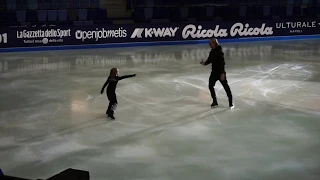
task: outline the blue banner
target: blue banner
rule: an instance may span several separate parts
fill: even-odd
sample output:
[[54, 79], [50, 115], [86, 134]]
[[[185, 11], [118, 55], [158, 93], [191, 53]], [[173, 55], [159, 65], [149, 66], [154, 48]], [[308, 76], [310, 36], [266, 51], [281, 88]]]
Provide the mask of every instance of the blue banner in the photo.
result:
[[94, 44], [122, 43], [143, 42], [174, 41], [193, 40], [208, 39], [212, 37], [216, 37], [220, 39], [245, 38], [264, 37], [286, 36], [309, 35], [319, 34], [320, 30], [320, 20], [314, 19], [309, 19], [293, 21], [288, 21], [283, 19], [281, 20], [239, 21], [229, 22], [216, 22], [194, 23], [155, 24], [114, 25], [106, 25], [102, 26], [97, 25], [91, 26], [64, 26], [42, 27], [18, 27], [2, 28], [0, 31], [0, 48], [28, 47], [51, 46], [83, 45]]

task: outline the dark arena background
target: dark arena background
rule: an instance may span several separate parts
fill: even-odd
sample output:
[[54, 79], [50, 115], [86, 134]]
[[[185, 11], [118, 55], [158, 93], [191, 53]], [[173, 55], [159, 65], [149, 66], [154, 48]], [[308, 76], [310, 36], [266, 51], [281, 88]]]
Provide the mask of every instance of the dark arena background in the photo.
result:
[[[0, 0], [0, 179], [53, 180], [107, 180], [111, 179], [150, 180], [189, 180], [204, 179], [227, 180], [320, 180], [320, 26], [320, 0], [314, 0], [135, 0]], [[219, 80], [214, 84], [219, 106], [211, 109], [212, 100], [208, 85], [212, 65], [202, 66], [199, 61], [207, 60], [210, 51], [209, 40], [213, 37], [217, 38], [224, 52], [226, 76], [233, 95], [234, 108], [230, 110], [226, 93]], [[119, 76], [135, 74], [138, 76], [119, 81], [116, 91], [118, 104], [115, 111], [115, 120], [107, 119], [106, 112], [109, 102], [106, 94], [100, 92], [109, 75], [110, 69], [119, 68]]]

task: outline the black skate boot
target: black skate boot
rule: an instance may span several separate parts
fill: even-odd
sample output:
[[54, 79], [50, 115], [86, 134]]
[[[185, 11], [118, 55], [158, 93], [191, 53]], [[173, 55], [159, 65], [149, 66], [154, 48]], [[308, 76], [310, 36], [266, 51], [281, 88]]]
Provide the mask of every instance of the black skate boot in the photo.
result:
[[211, 103], [211, 108], [215, 108], [219, 106], [218, 105], [217, 101], [213, 101], [212, 105]]
[[109, 115], [108, 118], [112, 120], [115, 120], [115, 117], [113, 115]]
[[234, 108], [234, 104], [232, 98], [233, 97], [229, 97], [228, 102], [229, 100], [229, 105], [230, 109], [233, 109]]
[[230, 110], [231, 109], [233, 109], [235, 107], [233, 102], [229, 103]]
[[115, 116], [114, 118], [113, 113], [111, 110], [107, 110], [106, 113], [107, 117], [112, 120], [115, 120]]

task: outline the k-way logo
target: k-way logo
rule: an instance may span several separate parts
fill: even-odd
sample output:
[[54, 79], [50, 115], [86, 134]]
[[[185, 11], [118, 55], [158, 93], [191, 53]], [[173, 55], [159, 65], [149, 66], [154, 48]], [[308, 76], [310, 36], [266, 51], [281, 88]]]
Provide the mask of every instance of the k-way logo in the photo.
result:
[[132, 32], [131, 38], [138, 38], [159, 37], [175, 37], [176, 32], [179, 28], [177, 27], [173, 28], [169, 27], [171, 28], [136, 28], [133, 33]]

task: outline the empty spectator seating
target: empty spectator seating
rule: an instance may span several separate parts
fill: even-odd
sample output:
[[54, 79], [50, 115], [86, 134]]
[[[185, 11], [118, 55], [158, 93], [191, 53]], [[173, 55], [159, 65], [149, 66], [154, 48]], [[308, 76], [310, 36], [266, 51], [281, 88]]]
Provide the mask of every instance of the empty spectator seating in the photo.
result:
[[[149, 22], [155, 20], [165, 20], [173, 22], [190, 21], [221, 20], [219, 19], [232, 20], [241, 19], [245, 20], [256, 19], [269, 19], [274, 18], [278, 19], [282, 17], [290, 18], [305, 17], [320, 17], [320, 0], [270, 0], [266, 1], [258, 0], [186, 0], [182, 1], [174, 0], [127, 0], [128, 6], [132, 11], [132, 18], [137, 22]], [[1, 26], [35, 24], [60, 24], [78, 22], [104, 23], [108, 22], [108, 18], [107, 9], [100, 8], [100, 1], [108, 1], [106, 0], [0, 0], [0, 22]]]
[[3, 27], [7, 26], [20, 25], [26, 25], [27, 22], [31, 25], [40, 24], [55, 24], [71, 23], [75, 21], [79, 21], [83, 22], [87, 21], [98, 22], [106, 22], [107, 18], [107, 9], [100, 9], [100, 0], [0, 0], [0, 25]]

